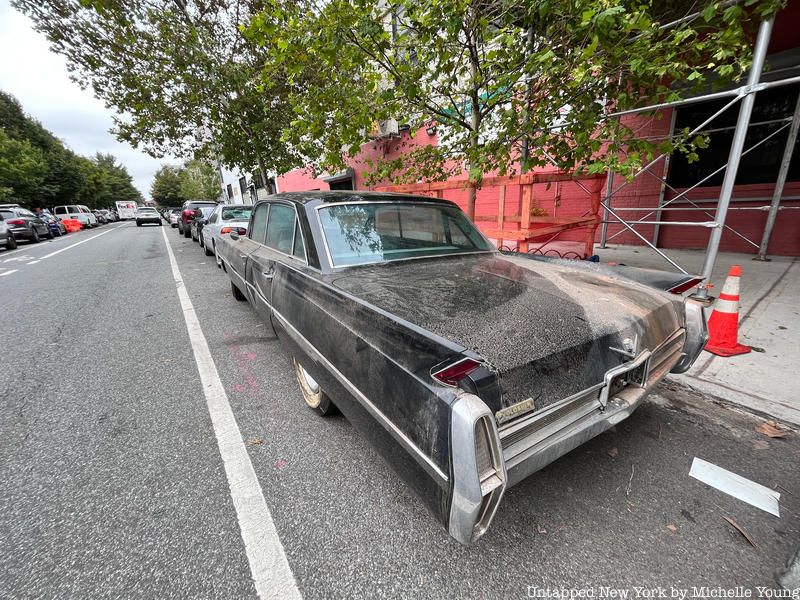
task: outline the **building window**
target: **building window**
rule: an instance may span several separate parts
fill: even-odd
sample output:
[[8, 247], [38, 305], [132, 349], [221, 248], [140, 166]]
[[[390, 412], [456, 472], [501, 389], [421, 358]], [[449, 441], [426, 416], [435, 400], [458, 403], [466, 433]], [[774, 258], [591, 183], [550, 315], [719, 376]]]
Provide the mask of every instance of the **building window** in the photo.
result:
[[[675, 188], [691, 187], [727, 163], [739, 110], [735, 104], [708, 125], [709, 148], [698, 150], [699, 160], [689, 163], [684, 155], [676, 153], [672, 158], [667, 182]], [[787, 85], [758, 92], [756, 98], [743, 151], [747, 150], [785, 124], [781, 119], [791, 119], [800, 90], [800, 85]], [[774, 183], [777, 177], [789, 131], [788, 127], [742, 157], [737, 174], [736, 184]], [[684, 128], [692, 129], [703, 122], [727, 103], [729, 99], [718, 100], [685, 106], [677, 109], [675, 128], [676, 132]], [[787, 177], [787, 181], [800, 181], [800, 137], [798, 137]], [[706, 186], [718, 186], [722, 183], [725, 171], [723, 170], [701, 185]]]
[[233, 198], [233, 189], [231, 184], [227, 184], [226, 188], [227, 196], [228, 201], [231, 201]]
[[245, 176], [239, 178], [239, 186], [241, 194], [241, 195], [244, 199], [248, 187], [247, 183], [247, 180]]

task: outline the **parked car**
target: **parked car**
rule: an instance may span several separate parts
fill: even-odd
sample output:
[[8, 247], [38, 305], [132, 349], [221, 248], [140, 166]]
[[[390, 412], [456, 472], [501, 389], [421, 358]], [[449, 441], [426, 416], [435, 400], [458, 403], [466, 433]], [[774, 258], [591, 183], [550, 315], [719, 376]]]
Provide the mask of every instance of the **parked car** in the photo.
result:
[[136, 225], [140, 227], [144, 224], [149, 223], [155, 224], [161, 226], [162, 224], [160, 216], [157, 210], [151, 207], [140, 206], [136, 210], [135, 215]]
[[97, 226], [97, 219], [88, 208], [82, 205], [63, 205], [59, 206], [54, 206], [53, 213], [57, 218], [66, 219], [74, 219], [79, 221], [84, 229], [95, 227]]
[[37, 216], [48, 224], [48, 228], [49, 227], [54, 236], [58, 236], [65, 235], [67, 232], [65, 227], [61, 221], [55, 217], [50, 214], [45, 212], [40, 212], [42, 213], [37, 213]]
[[[209, 217], [201, 232], [200, 243], [207, 256], [216, 255], [216, 244], [220, 236], [234, 232], [241, 236], [246, 234], [248, 224], [252, 211], [252, 205], [218, 205]], [[217, 266], [222, 265], [217, 257]]]
[[177, 224], [179, 234], [189, 238], [191, 234], [190, 228], [191, 223], [195, 216], [195, 209], [203, 206], [210, 207], [215, 207], [217, 203], [213, 201], [187, 201], [183, 203]]
[[506, 489], [632, 414], [652, 387], [669, 372], [685, 372], [699, 355], [708, 336], [701, 308], [696, 302], [579, 264], [500, 254], [453, 202], [407, 195], [333, 191], [279, 194], [255, 204], [246, 237], [235, 233], [219, 238], [217, 249], [237, 300], [248, 301], [288, 348], [304, 402], [318, 414], [326, 415], [338, 408], [378, 449], [457, 541], [468, 545], [486, 533]]
[[104, 224], [108, 223], [108, 221], [104, 214], [99, 210], [93, 210], [92, 213], [95, 217], [97, 220], [98, 224]]
[[86, 214], [88, 218], [89, 227], [98, 227], [99, 223], [96, 217], [92, 211], [88, 207], [84, 205], [78, 205], [79, 208], [82, 214]]
[[8, 250], [14, 250], [17, 246], [16, 240], [12, 231], [3, 218], [2, 210], [0, 208], [0, 244]]
[[216, 207], [206, 206], [195, 209], [195, 215], [190, 224], [190, 235], [193, 241], [201, 242], [201, 232], [208, 218], [215, 209]]
[[0, 214], [16, 240], [24, 239], [36, 243], [40, 242], [41, 238], [47, 238], [52, 239], [54, 235], [46, 222], [30, 211], [17, 205], [0, 208]]
[[105, 218], [108, 223], [112, 222], [116, 222], [118, 220], [113, 212], [109, 210], [105, 209], [100, 209], [99, 211]]

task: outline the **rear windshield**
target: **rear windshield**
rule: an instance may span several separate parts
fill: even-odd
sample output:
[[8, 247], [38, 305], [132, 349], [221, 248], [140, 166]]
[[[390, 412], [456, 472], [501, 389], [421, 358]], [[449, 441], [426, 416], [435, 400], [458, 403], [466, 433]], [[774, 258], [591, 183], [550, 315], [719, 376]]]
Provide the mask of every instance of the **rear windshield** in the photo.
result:
[[223, 207], [221, 215], [222, 220], [249, 221], [252, 210], [252, 206], [232, 206], [228, 207]]
[[16, 216], [14, 212], [10, 211], [2, 210], [1, 212], [0, 210], [0, 215], [2, 215], [3, 219], [10, 219], [15, 217]]
[[383, 202], [334, 205], [320, 208], [319, 215], [329, 253], [334, 266], [344, 266], [382, 262], [435, 255], [457, 254], [492, 251], [491, 245], [459, 209], [445, 205], [405, 202]]
[[157, 213], [156, 209], [152, 208], [139, 208], [138, 211], [140, 213]]

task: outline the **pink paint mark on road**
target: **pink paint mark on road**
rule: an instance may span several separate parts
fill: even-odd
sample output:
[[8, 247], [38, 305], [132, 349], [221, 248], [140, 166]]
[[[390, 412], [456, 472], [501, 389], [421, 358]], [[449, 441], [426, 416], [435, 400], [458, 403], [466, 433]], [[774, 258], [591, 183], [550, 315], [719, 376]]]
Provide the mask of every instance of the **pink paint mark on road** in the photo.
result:
[[284, 460], [282, 459], [278, 459], [275, 463], [276, 468], [281, 469], [282, 469], [287, 466], [288, 463]]

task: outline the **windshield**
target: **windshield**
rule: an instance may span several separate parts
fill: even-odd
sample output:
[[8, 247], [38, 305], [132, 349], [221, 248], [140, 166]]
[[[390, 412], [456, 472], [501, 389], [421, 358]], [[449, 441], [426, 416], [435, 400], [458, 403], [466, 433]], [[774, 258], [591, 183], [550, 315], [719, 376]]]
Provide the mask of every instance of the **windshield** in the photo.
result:
[[222, 220], [249, 221], [252, 210], [252, 206], [237, 206], [233, 207], [223, 207], [221, 215]]
[[345, 266], [397, 260], [425, 256], [490, 251], [494, 249], [459, 209], [445, 205], [403, 202], [380, 202], [337, 205], [319, 208], [319, 217], [333, 266]]

